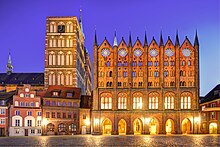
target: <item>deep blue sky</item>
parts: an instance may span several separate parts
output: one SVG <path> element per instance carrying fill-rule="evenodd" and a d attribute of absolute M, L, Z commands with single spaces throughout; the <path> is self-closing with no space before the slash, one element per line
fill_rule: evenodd
<path fill-rule="evenodd" d="M 80 6 L 83 10 L 83 25 L 86 38 L 86 45 L 93 59 L 93 50 L 94 30 L 96 25 L 98 40 L 100 44 L 106 36 L 110 43 L 112 43 L 115 29 L 117 30 L 118 43 L 123 35 L 127 41 L 129 32 L 131 30 L 133 43 L 138 35 L 141 41 L 144 39 L 144 31 L 147 30 L 148 41 L 149 43 L 154 35 L 158 41 L 161 28 L 163 32 L 164 42 L 169 34 L 174 42 L 176 30 L 178 29 L 181 44 L 187 34 L 187 36 L 193 44 L 196 28 L 198 31 L 200 46 L 200 75 L 201 95 L 205 95 L 210 90 L 217 84 L 220 83 L 220 52 L 219 11 L 219 0 L 133 0 L 111 0 L 107 1 L 101 0 L 34 0 L 0 0 L 0 72 L 5 72 L 9 49 L 11 50 L 14 72 L 44 72 L 44 66 L 45 31 L 46 23 L 46 16 L 79 16 L 79 12 Z"/>

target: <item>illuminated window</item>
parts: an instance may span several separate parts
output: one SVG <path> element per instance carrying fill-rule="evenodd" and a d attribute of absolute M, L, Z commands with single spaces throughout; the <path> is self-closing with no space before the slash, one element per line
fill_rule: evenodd
<path fill-rule="evenodd" d="M 60 94 L 57 92 L 53 92 L 53 96 L 58 96 Z"/>
<path fill-rule="evenodd" d="M 158 109 L 158 98 L 159 94 L 157 93 L 150 93 L 149 96 L 149 109 Z"/>
<path fill-rule="evenodd" d="M 191 109 L 191 95 L 188 93 L 185 93 L 181 94 L 181 109 Z"/>
<path fill-rule="evenodd" d="M 15 101 L 15 106 L 18 106 L 18 101 Z"/>
<path fill-rule="evenodd" d="M 22 93 L 21 92 L 20 97 L 24 97 L 24 94 Z"/>
<path fill-rule="evenodd" d="M 119 93 L 118 102 L 118 109 L 126 109 L 127 107 L 127 99 L 126 94 L 122 93 L 120 95 Z"/>
<path fill-rule="evenodd" d="M 101 97 L 101 109 L 112 109 L 112 96 L 111 98 L 110 94 L 103 94 Z"/>
<path fill-rule="evenodd" d="M 172 96 L 166 96 L 165 99 L 165 103 L 164 106 L 165 104 L 165 109 L 174 109 L 174 97 Z"/>
<path fill-rule="evenodd" d="M 36 107 L 39 107 L 39 102 L 36 102 Z"/>
<path fill-rule="evenodd" d="M 34 94 L 30 94 L 30 97 L 33 98 L 34 98 Z"/>
<path fill-rule="evenodd" d="M 73 78 L 72 80 L 72 75 L 73 74 L 69 73 L 67 74 L 66 75 L 66 85 L 72 85 L 72 82 Z"/>
<path fill-rule="evenodd" d="M 142 97 L 133 97 L 133 109 L 142 109 Z"/>

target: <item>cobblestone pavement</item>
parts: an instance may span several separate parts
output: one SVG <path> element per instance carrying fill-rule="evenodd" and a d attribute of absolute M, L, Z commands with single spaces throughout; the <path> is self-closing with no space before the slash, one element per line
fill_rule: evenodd
<path fill-rule="evenodd" d="M 151 146 L 177 146 L 186 147 L 190 146 L 194 147 L 205 146 L 209 147 L 212 146 L 220 146 L 220 135 L 168 135 L 170 136 L 162 135 L 142 135 L 136 136 L 132 135 L 126 136 L 104 136 L 82 135 L 76 135 L 74 136 L 48 136 L 26 137 L 1 137 L 0 140 L 0 146 L 8 147 L 9 146 L 17 146 L 15 147 L 22 146 L 22 147 L 29 146 L 33 147 L 36 146 L 48 146 L 52 147 L 59 146 L 63 147 L 64 146 Z"/>

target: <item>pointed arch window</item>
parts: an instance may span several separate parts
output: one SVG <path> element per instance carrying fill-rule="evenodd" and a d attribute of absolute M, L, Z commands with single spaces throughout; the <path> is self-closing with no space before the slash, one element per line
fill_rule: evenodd
<path fill-rule="evenodd" d="M 191 62 L 192 61 L 188 60 L 188 66 L 191 66 Z"/>
<path fill-rule="evenodd" d="M 158 109 L 158 94 L 156 93 L 150 93 L 149 96 L 149 109 Z"/>
<path fill-rule="evenodd" d="M 165 104 L 165 109 L 174 109 L 174 96 L 172 95 L 168 95 L 166 96 L 165 97 L 165 101 L 164 106 Z"/>
<path fill-rule="evenodd" d="M 159 77 L 159 72 L 157 71 L 154 72 L 154 77 Z"/>
<path fill-rule="evenodd" d="M 124 77 L 127 77 L 127 71 L 124 71 L 123 74 Z"/>
<path fill-rule="evenodd" d="M 112 109 L 112 99 L 111 94 L 107 93 L 105 93 L 101 95 L 101 109 Z"/>
<path fill-rule="evenodd" d="M 142 99 L 142 94 L 140 93 L 136 93 L 134 94 L 133 95 L 133 109 L 142 109 L 142 104 L 143 106 Z"/>
<path fill-rule="evenodd" d="M 127 95 L 125 93 L 122 93 L 118 94 L 118 109 L 127 109 Z"/>
<path fill-rule="evenodd" d="M 181 109 L 191 109 L 191 93 L 190 95 L 187 91 L 186 93 L 181 94 Z"/>
<path fill-rule="evenodd" d="M 132 73 L 132 77 L 136 77 L 136 71 L 133 71 Z"/>
<path fill-rule="evenodd" d="M 185 66 L 185 62 L 184 59 L 181 63 L 182 66 Z"/>

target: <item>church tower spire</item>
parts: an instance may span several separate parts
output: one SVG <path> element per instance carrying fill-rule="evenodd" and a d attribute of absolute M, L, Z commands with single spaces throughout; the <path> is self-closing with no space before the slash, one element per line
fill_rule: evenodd
<path fill-rule="evenodd" d="M 6 67 L 6 71 L 7 75 L 10 75 L 12 73 L 13 69 L 11 58 L 10 52 L 9 51 L 8 61 Z"/>
<path fill-rule="evenodd" d="M 79 20 L 81 31 L 84 37 L 85 38 L 83 30 L 82 17 L 82 9 L 80 7 L 80 19 Z"/>

